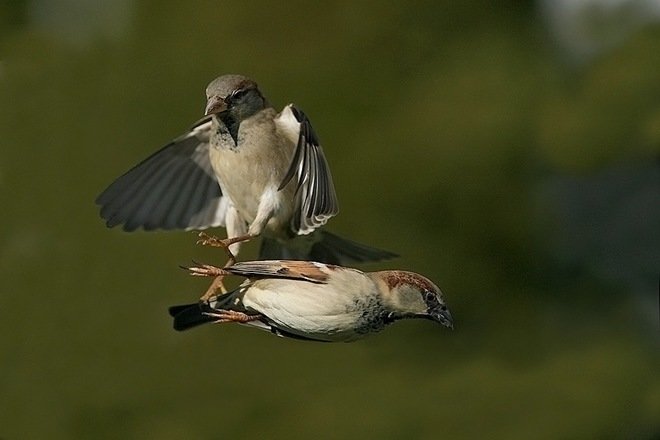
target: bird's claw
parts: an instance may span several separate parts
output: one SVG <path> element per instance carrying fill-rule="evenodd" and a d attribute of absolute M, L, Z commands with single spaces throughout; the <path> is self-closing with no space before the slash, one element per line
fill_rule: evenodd
<path fill-rule="evenodd" d="M 248 315 L 244 313 L 231 310 L 218 309 L 211 312 L 205 312 L 202 314 L 216 319 L 213 323 L 218 323 L 233 322 L 244 323 L 260 319 L 259 315 Z"/>
<path fill-rule="evenodd" d="M 214 277 L 223 276 L 228 274 L 228 272 L 218 267 L 212 265 L 204 264 L 198 264 L 194 266 L 186 267 L 184 268 L 189 271 L 190 275 L 194 276 L 209 277 Z"/>
<path fill-rule="evenodd" d="M 228 260 L 224 267 L 232 265 L 236 262 L 236 257 L 230 249 L 230 246 L 234 244 L 249 240 L 254 237 L 250 235 L 221 239 L 215 236 L 212 236 L 202 231 L 198 233 L 199 240 L 195 243 L 202 245 L 222 248 L 225 252 L 228 258 Z"/>
<path fill-rule="evenodd" d="M 199 239 L 197 240 L 196 244 L 206 246 L 228 248 L 229 244 L 226 243 L 226 240 L 220 239 L 219 237 L 210 235 L 202 231 L 201 230 L 198 234 Z"/>
<path fill-rule="evenodd" d="M 186 268 L 192 276 L 215 277 L 211 285 L 200 299 L 201 301 L 205 301 L 215 295 L 218 289 L 223 293 L 227 292 L 223 282 L 224 276 L 229 275 L 229 272 L 215 266 L 195 263 L 194 266 Z M 202 231 L 198 233 L 199 241 L 198 239 L 197 244 L 223 248 L 228 258 L 224 268 L 235 264 L 236 260 L 235 256 L 230 249 L 231 245 L 254 238 L 250 235 L 222 239 L 208 234 Z"/>

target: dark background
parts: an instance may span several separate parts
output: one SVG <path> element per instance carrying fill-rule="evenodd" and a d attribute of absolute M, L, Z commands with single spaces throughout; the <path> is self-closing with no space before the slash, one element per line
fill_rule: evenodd
<path fill-rule="evenodd" d="M 0 4 L 0 437 L 5 439 L 114 438 L 561 438 L 660 438 L 660 339 L 657 286 L 660 257 L 660 57 L 660 9 L 654 1 L 566 1 L 302 2 L 122 1 L 36 0 Z M 287 340 L 235 325 L 209 326 L 185 333 L 174 333 L 166 309 L 171 304 L 194 301 L 206 288 L 206 280 L 191 279 L 176 266 L 195 260 L 221 264 L 220 252 L 195 246 L 192 232 L 127 233 L 105 229 L 94 203 L 95 196 L 117 176 L 180 133 L 203 114 L 205 84 L 223 72 L 253 76 L 277 109 L 293 101 L 308 114 L 323 144 L 334 175 L 342 212 L 328 224 L 331 231 L 402 254 L 400 259 L 363 269 L 398 268 L 422 272 L 441 286 L 456 320 L 453 333 L 426 321 L 401 322 L 372 337 L 352 344 L 318 344 Z M 256 256 L 257 243 L 250 244 L 241 255 L 244 260 Z"/>

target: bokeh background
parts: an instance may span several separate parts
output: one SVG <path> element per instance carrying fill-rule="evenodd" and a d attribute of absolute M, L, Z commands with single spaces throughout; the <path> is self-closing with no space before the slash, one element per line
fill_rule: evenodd
<path fill-rule="evenodd" d="M 0 436 L 4 439 L 137 438 L 446 438 L 457 439 L 660 438 L 660 330 L 658 320 L 658 272 L 660 263 L 660 2 L 653 0 L 440 1 L 426 2 L 241 2 L 122 0 L 15 0 L 0 4 Z M 350 344 L 318 344 L 287 340 L 240 326 L 206 326 L 183 334 L 172 331 L 167 306 L 195 300 L 206 287 L 206 280 L 192 279 L 176 266 L 195 260 L 221 263 L 220 252 L 195 246 L 195 235 L 186 232 L 130 233 L 105 229 L 94 204 L 95 196 L 114 178 L 183 131 L 203 113 L 205 84 L 222 72 L 252 75 L 277 108 L 294 101 L 309 115 L 323 143 L 334 175 L 342 212 L 328 224 L 331 231 L 402 254 L 402 258 L 363 269 L 400 268 L 422 272 L 442 286 L 457 323 L 453 333 L 429 322 L 403 321 L 370 338 Z M 258 243 L 251 243 L 241 257 L 255 257 Z"/>

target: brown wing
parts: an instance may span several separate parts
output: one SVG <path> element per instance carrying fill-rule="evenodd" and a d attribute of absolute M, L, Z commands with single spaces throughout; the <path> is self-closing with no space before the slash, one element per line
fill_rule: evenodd
<path fill-rule="evenodd" d="M 261 260 L 259 261 L 238 262 L 224 269 L 234 274 L 250 278 L 282 278 L 308 281 L 323 284 L 327 283 L 328 278 L 331 272 L 338 269 L 338 266 L 315 262 L 291 260 Z"/>

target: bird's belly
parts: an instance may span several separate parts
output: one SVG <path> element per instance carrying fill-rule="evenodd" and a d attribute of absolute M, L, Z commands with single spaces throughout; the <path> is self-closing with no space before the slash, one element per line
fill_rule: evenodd
<path fill-rule="evenodd" d="M 243 299 L 243 305 L 262 314 L 276 327 L 290 333 L 308 338 L 325 341 L 350 341 L 362 337 L 365 333 L 379 330 L 378 326 L 366 322 L 368 313 L 373 309 L 373 304 L 369 304 L 369 299 L 364 297 L 352 297 L 335 293 L 327 289 L 322 285 L 306 282 L 292 283 L 287 280 L 281 280 L 283 284 L 288 284 L 289 290 L 277 285 L 279 280 L 270 280 L 268 288 L 262 288 L 254 284 Z"/>
<path fill-rule="evenodd" d="M 270 203 L 275 208 L 266 227 L 269 231 L 279 231 L 288 226 L 293 208 L 293 194 L 291 185 L 279 192 L 278 187 L 283 178 L 288 166 L 281 158 L 274 154 L 272 146 L 254 143 L 250 147 L 240 144 L 235 149 L 219 147 L 210 148 L 210 160 L 215 173 L 218 178 L 223 194 L 229 198 L 241 217 L 248 223 L 252 223 L 257 215 L 262 198 L 267 197 L 271 198 Z"/>

